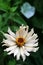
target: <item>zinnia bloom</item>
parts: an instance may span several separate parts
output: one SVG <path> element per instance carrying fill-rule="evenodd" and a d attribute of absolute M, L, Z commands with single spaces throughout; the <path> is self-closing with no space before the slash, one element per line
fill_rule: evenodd
<path fill-rule="evenodd" d="M 23 61 L 27 58 L 25 57 L 30 55 L 30 52 L 36 52 L 37 51 L 39 47 L 38 46 L 38 38 L 37 40 L 38 35 L 34 33 L 34 29 L 30 29 L 32 30 L 29 32 L 28 31 L 28 26 L 22 26 L 24 25 L 20 26 L 19 30 L 17 31 L 15 32 L 17 33 L 13 33 L 9 27 L 8 28 L 8 33 L 3 33 L 6 39 L 3 39 L 3 43 L 5 43 L 1 46 L 7 46 L 7 48 L 3 51 L 7 51 L 8 53 L 8 55 L 13 54 L 14 54 L 14 58 L 16 55 L 16 59 L 19 60 L 21 55 L 21 58 L 22 56 Z"/>

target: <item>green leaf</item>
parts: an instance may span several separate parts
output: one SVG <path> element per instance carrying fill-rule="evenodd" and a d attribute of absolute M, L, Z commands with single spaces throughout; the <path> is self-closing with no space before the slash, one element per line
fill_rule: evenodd
<path fill-rule="evenodd" d="M 11 25 L 11 29 L 15 32 L 17 31 L 19 27 L 17 25 L 13 25 L 12 27 Z"/>
<path fill-rule="evenodd" d="M 4 26 L 0 29 L 4 32 L 7 32 L 8 28 L 8 26 Z"/>
<path fill-rule="evenodd" d="M 2 16 L 0 14 L 0 29 L 1 31 L 2 23 Z"/>
<path fill-rule="evenodd" d="M 3 2 L 1 2 L 0 5 L 0 10 L 6 11 L 11 8 L 9 6 L 7 3 Z"/>
<path fill-rule="evenodd" d="M 36 63 L 36 65 L 43 65 L 43 60 L 41 56 L 39 51 L 37 52 L 32 54 L 32 56 L 34 59 Z"/>
<path fill-rule="evenodd" d="M 4 51 L 3 54 L 4 57 L 7 56 L 7 52 Z"/>
<path fill-rule="evenodd" d="M 3 26 L 6 25 L 9 18 L 10 13 L 9 15 L 9 13 L 5 13 L 1 16 L 5 19 L 4 20 L 3 22 L 4 22 Z"/>
<path fill-rule="evenodd" d="M 15 12 L 17 10 L 18 6 L 17 6 L 10 8 L 11 13 L 12 12 Z"/>
<path fill-rule="evenodd" d="M 2 0 L 0 0 L 0 3 L 4 1 Z"/>
<path fill-rule="evenodd" d="M 34 26 L 37 28 L 43 29 L 43 19 L 39 18 L 39 19 L 36 17 L 35 16 L 32 20 L 33 27 Z"/>
<path fill-rule="evenodd" d="M 11 59 L 13 60 L 9 60 L 8 65 L 16 65 L 16 63 L 15 59 Z"/>
<path fill-rule="evenodd" d="M 34 5 L 37 11 L 41 13 L 43 13 L 43 0 L 34 0 Z"/>
<path fill-rule="evenodd" d="M 13 5 L 18 5 L 22 3 L 22 0 L 15 0 L 15 4 Z"/>
<path fill-rule="evenodd" d="M 0 21 L 2 21 L 2 16 L 0 14 Z"/>
<path fill-rule="evenodd" d="M 41 32 L 43 35 L 43 28 Z"/>
<path fill-rule="evenodd" d="M 0 59 L 0 65 L 4 65 L 4 58 L 2 53 L 0 56 L 1 61 Z"/>
<path fill-rule="evenodd" d="M 4 0 L 8 3 L 12 0 Z"/>
<path fill-rule="evenodd" d="M 13 18 L 10 18 L 15 22 L 21 25 L 23 24 L 26 25 L 26 23 L 22 17 L 20 15 L 16 14 L 16 16 L 15 14 Z"/>

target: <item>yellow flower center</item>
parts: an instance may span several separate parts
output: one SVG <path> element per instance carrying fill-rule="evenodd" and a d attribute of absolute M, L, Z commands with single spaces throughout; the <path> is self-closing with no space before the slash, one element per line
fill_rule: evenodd
<path fill-rule="evenodd" d="M 25 41 L 25 39 L 20 37 L 21 38 L 17 38 L 16 41 L 17 45 L 21 47 L 22 46 L 24 45 Z"/>

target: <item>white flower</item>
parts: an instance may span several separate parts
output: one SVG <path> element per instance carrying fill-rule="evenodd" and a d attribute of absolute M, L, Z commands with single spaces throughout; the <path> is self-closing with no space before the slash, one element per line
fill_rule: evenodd
<path fill-rule="evenodd" d="M 24 25 L 20 26 L 20 29 L 15 33 L 14 34 L 8 26 L 8 33 L 3 33 L 6 39 L 2 39 L 4 40 L 1 42 L 5 43 L 1 46 L 7 46 L 7 48 L 3 51 L 7 51 L 8 53 L 8 55 L 13 54 L 14 54 L 14 58 L 16 55 L 17 60 L 19 60 L 21 55 L 22 59 L 23 57 L 23 61 L 27 58 L 25 57 L 30 55 L 30 52 L 35 52 L 40 48 L 36 46 L 38 46 L 38 41 L 37 36 L 38 38 L 37 34 L 35 34 L 33 29 L 32 28 L 30 32 L 28 32 L 28 26 L 22 26 Z"/>

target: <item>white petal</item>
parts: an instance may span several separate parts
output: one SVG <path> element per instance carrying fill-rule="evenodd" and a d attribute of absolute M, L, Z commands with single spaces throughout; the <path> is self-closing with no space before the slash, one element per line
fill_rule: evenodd
<path fill-rule="evenodd" d="M 38 46 L 38 42 L 33 45 L 34 46 Z"/>
<path fill-rule="evenodd" d="M 13 46 L 8 48 L 7 48 L 3 51 L 7 51 L 8 52 L 16 48 L 18 46 Z"/>
<path fill-rule="evenodd" d="M 18 46 L 14 51 L 14 57 L 18 54 L 19 50 Z"/>
<path fill-rule="evenodd" d="M 20 49 L 17 55 L 16 56 L 18 61 L 20 58 Z"/>
<path fill-rule="evenodd" d="M 27 41 L 26 42 L 30 41 L 35 40 L 38 38 L 38 35 L 34 33 L 31 37 L 27 38 Z"/>
<path fill-rule="evenodd" d="M 8 54 L 9 55 L 15 52 L 15 49 L 18 47 L 15 47 L 15 48 L 11 50 Z"/>
<path fill-rule="evenodd" d="M 26 39 L 27 41 L 29 37 L 31 37 L 34 32 L 34 30 L 32 28 L 31 31 L 27 34 Z"/>
<path fill-rule="evenodd" d="M 35 39 L 39 36 L 38 35 L 34 33 L 31 39 Z"/>
<path fill-rule="evenodd" d="M 33 47 L 34 46 L 38 46 L 38 42 L 36 43 L 28 43 L 24 45 L 26 46 Z"/>
<path fill-rule="evenodd" d="M 22 31 L 25 29 L 25 26 L 21 25 L 23 26 L 20 26 L 20 28 L 16 33 L 16 38 L 20 36 L 21 36 Z"/>
<path fill-rule="evenodd" d="M 25 38 L 28 32 L 28 28 L 30 27 L 27 26 L 20 26 L 20 37 L 21 35 L 24 39 Z"/>
<path fill-rule="evenodd" d="M 31 37 L 34 32 L 34 29 L 32 28 L 30 32 L 28 33 L 29 37 L 30 35 Z"/>
<path fill-rule="evenodd" d="M 24 30 L 22 29 L 21 29 L 18 31 L 19 37 L 23 37 Z"/>
<path fill-rule="evenodd" d="M 19 36 L 19 30 L 18 32 L 17 30 L 16 35 L 15 37 L 18 38 Z"/>
<path fill-rule="evenodd" d="M 2 46 L 9 46 L 7 44 L 3 44 Z"/>
<path fill-rule="evenodd" d="M 7 46 L 12 46 L 16 44 L 15 42 L 12 41 L 7 39 L 7 40 L 3 39 L 3 43 L 5 43 L 5 45 L 7 45 Z M 4 44 L 3 45 L 4 45 Z"/>
<path fill-rule="evenodd" d="M 25 47 L 28 52 L 35 52 L 40 48 L 38 47 L 36 48 L 27 46 Z"/>
<path fill-rule="evenodd" d="M 27 27 L 22 24 L 20 27 L 20 29 L 23 28 Z"/>
<path fill-rule="evenodd" d="M 15 32 L 14 34 L 8 26 L 8 32 L 11 36 L 15 37 Z"/>
<path fill-rule="evenodd" d="M 30 27 L 26 26 L 26 30 L 24 32 L 23 37 L 25 38 L 28 33 L 28 28 Z"/>
<path fill-rule="evenodd" d="M 33 48 L 28 46 L 25 46 L 26 50 L 30 52 L 31 52 Z"/>
<path fill-rule="evenodd" d="M 33 50 L 31 51 L 36 52 L 39 48 L 38 46 L 37 48 L 33 48 Z"/>
<path fill-rule="evenodd" d="M 33 43 L 31 44 L 38 42 L 38 39 L 30 39 L 26 42 L 26 44 L 30 44 Z"/>
<path fill-rule="evenodd" d="M 28 37 L 26 42 L 33 40 L 36 40 L 38 36 L 38 35 L 34 33 L 31 37 Z"/>
<path fill-rule="evenodd" d="M 20 53 L 23 59 L 24 62 L 26 58 L 26 56 L 24 54 L 24 52 L 23 48 L 20 48 Z"/>
<path fill-rule="evenodd" d="M 13 53 L 14 53 L 14 49 L 12 50 L 7 54 L 9 55 Z"/>
<path fill-rule="evenodd" d="M 33 39 L 32 41 L 32 39 L 27 42 L 29 43 L 34 43 L 38 42 L 38 39 Z"/>
<path fill-rule="evenodd" d="M 25 48 L 25 46 L 22 46 L 22 47 L 24 51 L 23 51 L 26 56 L 29 56 L 31 54 L 29 53 L 28 52 Z"/>
<path fill-rule="evenodd" d="M 28 26 L 22 27 L 24 26 L 20 27 L 20 28 L 16 33 L 16 37 L 24 37 L 24 39 L 27 34 L 28 30 Z M 26 29 L 26 30 L 25 31 L 25 29 Z"/>
<path fill-rule="evenodd" d="M 3 34 L 7 39 L 15 41 L 15 37 L 14 39 L 11 35 L 3 33 L 5 34 Z"/>
<path fill-rule="evenodd" d="M 25 50 L 24 53 L 27 57 L 28 56 L 31 54 L 29 53 Z"/>

